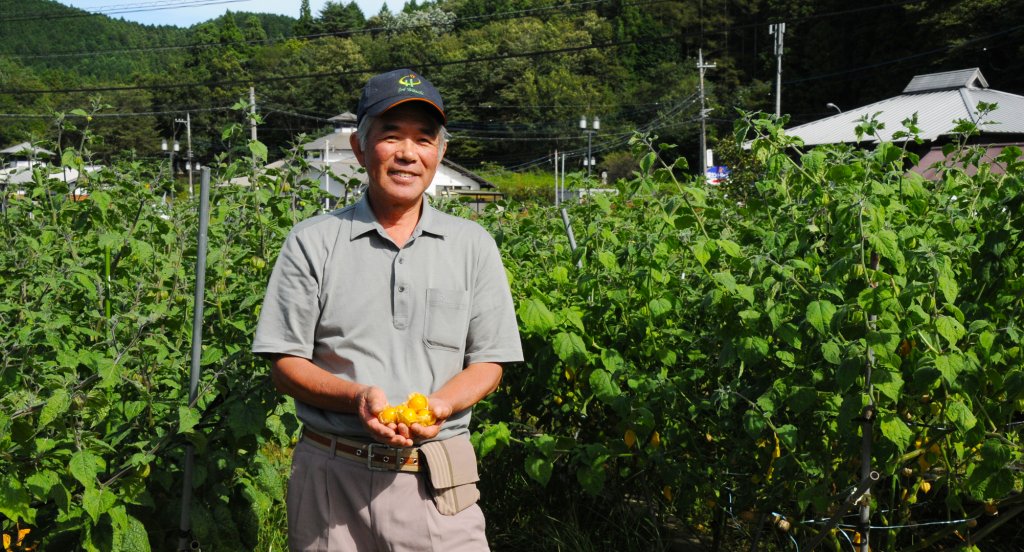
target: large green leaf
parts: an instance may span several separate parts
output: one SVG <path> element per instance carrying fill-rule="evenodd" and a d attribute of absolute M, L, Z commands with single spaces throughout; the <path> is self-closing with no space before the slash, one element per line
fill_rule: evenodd
<path fill-rule="evenodd" d="M 7 476 L 0 478 L 0 513 L 8 519 L 17 522 L 19 519 L 29 523 L 34 523 L 35 519 L 36 510 L 30 507 L 31 495 L 23 488 L 21 484 L 12 477 Z"/>
<path fill-rule="evenodd" d="M 543 486 L 547 485 L 550 479 L 553 469 L 553 462 L 547 458 L 536 456 L 530 456 L 526 458 L 524 466 L 527 475 L 539 483 Z"/>
<path fill-rule="evenodd" d="M 183 405 L 178 407 L 178 433 L 183 434 L 191 433 L 193 429 L 199 422 L 201 418 L 199 413 L 195 408 L 191 408 Z"/>
<path fill-rule="evenodd" d="M 41 429 L 65 413 L 71 405 L 71 398 L 66 389 L 61 388 L 56 390 L 47 400 L 40 412 L 39 419 L 37 427 Z"/>
<path fill-rule="evenodd" d="M 940 316 L 935 319 L 935 325 L 936 329 L 941 336 L 945 338 L 950 345 L 954 345 L 965 335 L 966 331 L 962 324 L 954 318 L 949 316 Z"/>
<path fill-rule="evenodd" d="M 808 304 L 806 311 L 806 319 L 819 333 L 826 334 L 837 308 L 829 300 L 817 300 Z"/>
<path fill-rule="evenodd" d="M 500 422 L 486 426 L 483 430 L 473 434 L 473 442 L 476 450 L 480 458 L 483 458 L 492 452 L 499 452 L 510 444 L 511 440 L 511 432 L 508 426 L 503 422 Z"/>
<path fill-rule="evenodd" d="M 952 401 L 946 407 L 946 418 L 950 421 L 962 432 L 972 429 L 977 423 L 977 419 L 971 409 L 965 403 L 958 401 Z"/>
<path fill-rule="evenodd" d="M 892 412 L 882 412 L 880 416 L 880 427 L 883 437 L 895 445 L 898 450 L 905 450 L 909 448 L 914 437 L 913 433 L 904 421 Z"/>
<path fill-rule="evenodd" d="M 591 372 L 589 379 L 589 383 L 596 397 L 603 402 L 607 404 L 613 404 L 616 398 L 621 394 L 621 390 L 608 372 L 602 369 L 596 369 Z"/>
<path fill-rule="evenodd" d="M 526 329 L 530 332 L 535 334 L 542 335 L 554 328 L 557 323 L 557 318 L 539 298 L 533 297 L 521 303 L 519 310 L 519 316 Z"/>
<path fill-rule="evenodd" d="M 72 476 L 80 482 L 87 489 L 93 488 L 97 484 L 96 476 L 105 467 L 105 462 L 98 456 L 88 450 L 81 450 L 73 454 L 68 464 L 68 469 Z"/>
<path fill-rule="evenodd" d="M 560 332 L 553 338 L 553 348 L 561 360 L 568 362 L 576 362 L 586 357 L 587 349 L 582 339 L 578 334 L 571 332 Z"/>

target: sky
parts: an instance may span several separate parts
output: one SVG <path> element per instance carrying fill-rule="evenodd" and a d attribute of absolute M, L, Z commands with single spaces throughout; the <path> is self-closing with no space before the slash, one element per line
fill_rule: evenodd
<path fill-rule="evenodd" d="M 215 18 L 227 11 L 242 11 L 260 13 L 276 13 L 298 18 L 301 0 L 58 0 L 60 3 L 88 11 L 106 14 L 113 18 L 120 18 L 141 23 L 155 25 L 172 25 L 185 27 Z M 367 18 L 377 14 L 386 1 L 390 12 L 400 12 L 406 0 L 355 0 Z M 311 12 L 315 18 L 328 0 L 310 0 Z M 340 2 L 347 4 L 349 0 L 344 0 Z"/>

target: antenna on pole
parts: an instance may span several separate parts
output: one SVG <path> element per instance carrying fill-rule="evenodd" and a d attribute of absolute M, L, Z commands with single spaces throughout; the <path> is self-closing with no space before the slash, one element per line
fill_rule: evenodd
<path fill-rule="evenodd" d="M 781 115 L 781 84 L 782 68 L 783 42 L 785 31 L 785 23 L 777 23 L 769 26 L 769 34 L 775 35 L 774 48 L 774 54 L 777 60 L 776 75 L 775 114 L 777 118 Z"/>
<path fill-rule="evenodd" d="M 699 71 L 699 90 L 701 110 L 700 113 L 701 126 L 699 159 L 701 168 L 701 177 L 704 178 L 707 171 L 707 164 L 706 129 L 706 119 L 710 109 L 705 109 L 705 97 L 704 80 L 705 70 L 711 68 L 715 68 L 717 64 L 705 64 L 703 58 L 702 49 L 699 49 L 697 67 Z"/>

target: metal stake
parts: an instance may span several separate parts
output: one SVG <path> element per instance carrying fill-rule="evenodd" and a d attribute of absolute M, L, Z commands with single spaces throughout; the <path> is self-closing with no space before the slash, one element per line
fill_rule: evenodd
<path fill-rule="evenodd" d="M 201 369 L 200 365 L 202 340 L 202 328 L 204 304 L 206 259 L 208 236 L 210 169 L 204 166 L 201 177 L 197 254 L 192 343 L 189 396 L 189 407 L 196 402 Z M 194 448 L 190 443 L 186 445 L 185 455 L 179 541 L 179 551 L 199 550 L 199 542 L 192 536 L 190 518 L 194 456 Z"/>

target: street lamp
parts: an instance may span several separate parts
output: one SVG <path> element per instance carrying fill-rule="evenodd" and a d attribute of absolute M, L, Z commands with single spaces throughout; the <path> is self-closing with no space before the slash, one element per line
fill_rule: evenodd
<path fill-rule="evenodd" d="M 580 118 L 580 128 L 588 137 L 588 144 L 587 155 L 584 161 L 584 165 L 587 166 L 587 174 L 590 178 L 592 168 L 594 164 L 594 159 L 592 156 L 592 137 L 600 128 L 600 119 L 595 116 L 592 121 L 588 129 L 588 121 L 585 115 Z"/>
<path fill-rule="evenodd" d="M 178 142 L 172 139 L 172 143 L 170 145 L 167 139 L 162 139 L 161 146 L 162 151 L 168 152 L 170 161 L 171 178 L 173 182 L 174 174 L 174 154 L 180 150 L 180 146 Z"/>
<path fill-rule="evenodd" d="M 187 147 L 186 153 L 187 157 L 186 167 L 188 175 L 189 189 L 190 198 L 194 195 L 193 184 L 193 159 L 191 135 L 191 130 L 190 113 L 186 113 L 186 119 L 175 118 L 174 123 L 181 123 L 186 125 Z"/>

